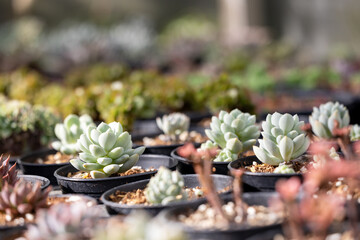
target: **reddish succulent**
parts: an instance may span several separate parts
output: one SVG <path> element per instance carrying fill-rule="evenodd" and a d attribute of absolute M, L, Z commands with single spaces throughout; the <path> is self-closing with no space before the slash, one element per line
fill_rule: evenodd
<path fill-rule="evenodd" d="M 47 199 L 48 195 L 51 190 L 51 187 L 47 188 L 46 190 L 42 191 L 40 181 L 34 184 L 20 180 L 13 186 L 5 182 L 4 186 L 0 193 L 0 212 L 4 213 L 11 219 L 18 217 L 23 217 L 29 213 L 34 213 L 38 209 L 47 207 Z"/>
<path fill-rule="evenodd" d="M 0 190 L 6 181 L 9 185 L 14 185 L 17 180 L 17 174 L 16 167 L 16 163 L 11 167 L 9 167 L 9 162 L 10 156 L 5 159 L 3 156 L 2 154 L 0 157 Z"/>

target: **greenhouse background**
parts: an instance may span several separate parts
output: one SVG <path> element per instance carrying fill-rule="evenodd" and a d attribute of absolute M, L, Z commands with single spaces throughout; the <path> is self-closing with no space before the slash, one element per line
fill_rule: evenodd
<path fill-rule="evenodd" d="M 65 239 L 117 240 L 138 239 L 151 240 L 234 239 L 358 239 L 360 212 L 360 43 L 360 2 L 356 0 L 175 0 L 1 0 L 0 8 L 0 239 L 22 240 Z"/>

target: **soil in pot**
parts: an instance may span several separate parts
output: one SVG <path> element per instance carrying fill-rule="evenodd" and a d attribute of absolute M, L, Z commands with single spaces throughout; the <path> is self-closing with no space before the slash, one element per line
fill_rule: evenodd
<path fill-rule="evenodd" d="M 57 181 L 53 174 L 60 167 L 68 165 L 70 160 L 72 156 L 62 154 L 53 149 L 47 149 L 43 150 L 40 150 L 21 157 L 18 162 L 24 174 L 38 175 L 45 177 L 49 179 L 52 185 L 57 185 Z"/>
<path fill-rule="evenodd" d="M 121 173 L 117 173 L 110 176 L 110 177 L 129 176 L 136 174 L 149 173 L 155 172 L 158 170 L 153 167 L 151 167 L 144 169 L 140 166 L 135 166 L 125 172 Z M 67 177 L 71 178 L 84 179 L 92 179 L 91 175 L 87 172 L 79 171 L 77 172 L 72 172 L 68 173 Z"/>
<path fill-rule="evenodd" d="M 181 174 L 193 174 L 195 173 L 192 164 L 193 166 L 193 161 L 194 160 L 185 158 L 179 155 L 178 151 L 181 147 L 178 147 L 171 152 L 171 157 L 172 157 L 177 160 L 178 160 L 178 166 L 177 168 Z M 228 166 L 229 162 L 217 162 L 213 161 L 213 168 L 212 170 L 213 174 L 217 174 L 228 175 Z M 248 151 L 244 153 L 244 156 L 250 156 L 254 155 L 253 151 Z"/>
<path fill-rule="evenodd" d="M 177 161 L 169 157 L 161 155 L 148 155 L 144 154 L 146 155 L 141 155 L 139 160 L 136 165 L 143 169 L 154 170 L 152 171 L 147 171 L 140 173 L 134 173 L 129 175 L 117 176 L 110 177 L 104 178 L 93 179 L 78 177 L 68 177 L 70 173 L 70 176 L 74 175 L 79 172 L 78 170 L 71 165 L 65 166 L 56 170 L 54 174 L 63 193 L 79 193 L 91 196 L 95 198 L 100 198 L 101 194 L 110 189 L 114 187 L 128 183 L 146 179 L 148 179 L 155 174 L 157 169 L 161 166 L 164 166 L 173 170 L 176 169 Z M 84 175 L 86 178 L 87 176 L 85 173 Z"/>
<path fill-rule="evenodd" d="M 20 179 L 26 180 L 24 181 L 29 182 L 33 185 L 40 181 L 41 184 L 41 189 L 43 190 L 49 186 L 50 184 L 50 183 L 49 179 L 46 178 L 41 176 L 33 175 L 22 175 L 20 174 L 16 176 Z"/>
<path fill-rule="evenodd" d="M 244 210 L 247 213 L 245 218 L 240 217 L 236 212 L 236 206 L 232 199 L 232 196 L 225 197 L 222 208 L 227 217 L 231 220 L 228 225 L 221 216 L 217 214 L 215 210 L 208 204 L 199 204 L 195 207 L 190 207 L 181 209 L 179 208 L 168 211 L 164 216 L 166 219 L 180 223 L 184 228 L 190 239 L 239 239 L 240 235 L 243 239 L 260 232 L 279 228 L 285 216 L 282 211 L 276 211 L 268 207 L 267 200 L 276 195 L 273 193 L 248 193 L 243 195 L 243 201 L 247 204 Z"/>
<path fill-rule="evenodd" d="M 88 207 L 95 206 L 97 203 L 96 199 L 93 198 L 85 195 L 77 194 L 60 194 L 58 195 L 52 195 L 47 198 L 47 203 L 49 206 L 57 204 L 72 204 L 80 201 L 86 203 L 86 204 Z"/>
<path fill-rule="evenodd" d="M 204 193 L 199 182 L 198 175 L 187 175 L 183 176 L 184 180 L 184 188 L 188 195 L 188 199 L 184 200 L 171 202 L 167 204 L 152 204 L 147 202 L 144 191 L 150 180 L 143 180 L 116 187 L 106 192 L 102 195 L 101 200 L 107 207 L 108 212 L 111 214 L 127 214 L 134 210 L 142 209 L 153 215 L 157 214 L 164 209 L 191 205 L 200 201 L 205 203 Z M 232 189 L 233 178 L 229 176 L 217 175 L 212 175 L 216 191 L 220 194 L 223 195 L 229 194 Z"/>

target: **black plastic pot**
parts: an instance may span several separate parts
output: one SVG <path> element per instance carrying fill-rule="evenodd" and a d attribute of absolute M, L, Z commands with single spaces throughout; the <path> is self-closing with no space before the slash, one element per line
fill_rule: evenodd
<path fill-rule="evenodd" d="M 28 174 L 41 176 L 45 177 L 49 179 L 51 184 L 53 185 L 57 185 L 57 181 L 55 177 L 54 176 L 54 172 L 59 168 L 64 166 L 69 165 L 69 163 L 49 164 L 45 164 L 35 163 L 36 159 L 40 158 L 44 158 L 49 155 L 52 155 L 57 153 L 57 151 L 53 149 L 43 149 L 45 150 L 41 150 L 33 152 L 23 156 L 18 159 L 18 163 L 20 167 L 24 174 Z"/>
<path fill-rule="evenodd" d="M 166 221 L 169 221 L 177 223 L 182 226 L 189 239 L 201 239 L 232 240 L 245 239 L 256 234 L 267 231 L 281 229 L 281 224 L 275 224 L 264 226 L 245 226 L 231 225 L 228 230 L 212 229 L 197 229 L 189 227 L 175 220 L 177 215 L 183 214 L 189 211 L 193 211 L 202 203 L 198 203 L 197 205 L 171 209 L 164 213 L 163 217 L 164 217 Z M 249 205 L 259 205 L 268 206 L 268 200 L 276 195 L 276 193 L 268 193 L 261 192 L 257 193 L 243 193 L 243 200 Z M 227 196 L 224 198 L 224 202 L 233 201 L 232 196 Z"/>
<path fill-rule="evenodd" d="M 41 188 L 42 190 L 46 188 L 50 185 L 50 183 L 49 179 L 46 178 L 41 176 L 33 175 L 20 175 L 20 173 L 17 177 L 26 181 L 27 182 L 31 182 L 33 184 L 40 182 L 41 184 Z"/>
<path fill-rule="evenodd" d="M 10 166 L 12 166 L 16 163 L 18 162 L 19 156 L 10 156 L 9 162 Z M 19 164 L 17 164 L 17 168 L 19 168 Z"/>
<path fill-rule="evenodd" d="M 295 176 L 300 178 L 302 181 L 302 175 L 299 173 L 290 174 L 268 173 L 255 173 L 247 171 L 243 174 L 242 180 L 245 186 L 247 185 L 252 188 L 256 189 L 260 191 L 275 191 L 275 187 L 276 183 L 279 179 L 287 179 Z M 233 168 L 236 169 L 243 168 L 247 166 L 252 166 L 253 162 L 262 163 L 256 156 L 249 156 L 247 157 L 241 158 L 230 163 L 228 165 L 229 170 Z"/>
<path fill-rule="evenodd" d="M 16 239 L 22 237 L 23 234 L 27 228 L 27 226 L 26 225 L 12 226 L 1 226 L 0 224 L 0 239 Z"/>
<path fill-rule="evenodd" d="M 179 149 L 177 148 L 171 152 L 171 157 L 172 157 L 177 160 L 178 160 L 178 164 L 177 168 L 181 174 L 193 174 L 195 173 L 191 161 L 178 155 L 177 150 Z M 214 174 L 216 174 L 227 175 L 229 171 L 228 168 L 228 166 L 229 162 L 213 162 L 213 168 L 215 169 Z"/>
<path fill-rule="evenodd" d="M 81 179 L 71 178 L 67 177 L 68 173 L 72 172 L 73 173 L 79 171 L 71 165 L 70 165 L 59 168 L 54 174 L 63 193 L 78 193 L 88 195 L 93 197 L 97 199 L 100 198 L 101 194 L 110 189 L 117 186 L 137 181 L 151 178 L 157 171 L 150 172 L 125 176 L 114 177 L 94 179 Z M 176 169 L 177 161 L 170 157 L 161 155 L 141 155 L 139 160 L 135 166 L 140 166 L 145 169 L 148 168 L 153 167 L 157 169 L 161 166 L 167 167 L 173 170 Z"/>
<path fill-rule="evenodd" d="M 145 189 L 150 180 L 144 180 L 136 182 L 116 187 L 109 190 L 102 195 L 100 200 L 104 203 L 109 214 L 122 214 L 126 215 L 135 210 L 144 210 L 153 216 L 158 214 L 161 210 L 177 207 L 183 207 L 191 205 L 198 204 L 199 202 L 203 203 L 206 201 L 205 198 L 201 198 L 192 200 L 188 200 L 171 203 L 164 205 L 159 204 L 159 205 L 133 205 L 122 204 L 116 203 L 110 200 L 109 196 L 116 192 L 118 190 L 128 192 L 139 189 Z M 221 191 L 222 189 L 229 188 L 229 190 L 221 194 L 223 195 L 230 194 L 233 178 L 229 176 L 219 175 L 212 175 L 215 187 L 217 191 Z M 183 175 L 185 187 L 194 188 L 200 186 L 200 184 L 198 180 L 198 176 L 194 174 L 194 175 Z"/>

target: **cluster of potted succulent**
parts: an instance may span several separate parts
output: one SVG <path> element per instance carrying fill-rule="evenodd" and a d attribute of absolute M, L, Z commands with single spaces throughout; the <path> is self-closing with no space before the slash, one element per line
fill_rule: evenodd
<path fill-rule="evenodd" d="M 16 175 L 15 166 L 9 167 L 9 159 L 1 159 L 0 171 L 1 177 L 0 208 L 1 234 L 13 234 L 14 227 L 20 226 L 24 237 L 30 239 L 45 239 L 66 236 L 70 239 L 111 239 L 115 235 L 124 239 L 137 236 L 147 240 L 152 233 L 161 239 L 213 239 L 217 238 L 232 239 L 243 238 L 268 239 L 276 234 L 282 234 L 287 238 L 322 237 L 334 232 L 356 237 L 356 219 L 360 196 L 359 148 L 360 130 L 358 125 L 351 126 L 348 110 L 342 104 L 329 102 L 315 109 L 309 120 L 310 124 L 306 124 L 295 115 L 275 113 L 269 114 L 261 126 L 257 124 L 255 116 L 236 109 L 229 112 L 222 111 L 211 119 L 210 128 L 204 131 L 208 139 L 204 137 L 194 146 L 189 131 L 190 119 L 183 114 L 175 113 L 157 119 L 158 126 L 165 134 L 144 140 L 143 144 L 154 141 L 173 148 L 170 156 L 152 153 L 144 154 L 148 146 L 135 146 L 130 135 L 119 122 L 97 124 L 87 115 L 78 116 L 71 114 L 53 128 L 58 139 L 50 144 L 54 149 L 29 154 L 20 159 L 21 169 L 27 174 L 32 171 L 27 168 L 30 164 L 39 171 L 33 174 L 50 177 L 53 186 L 59 185 L 63 195 L 51 195 L 50 180 L 31 177 L 27 175 Z M 319 206 L 329 204 L 336 209 L 331 214 Z M 113 228 L 123 229 L 122 233 L 112 233 Z M 99 210 L 98 203 L 102 203 L 107 211 Z M 163 235 L 173 228 L 173 233 L 168 233 L 172 238 Z M 117 215 L 130 215 L 120 219 Z M 347 223 L 354 228 L 346 229 Z M 155 232 L 148 232 L 152 226 Z M 344 221 L 345 215 L 350 221 Z"/>

